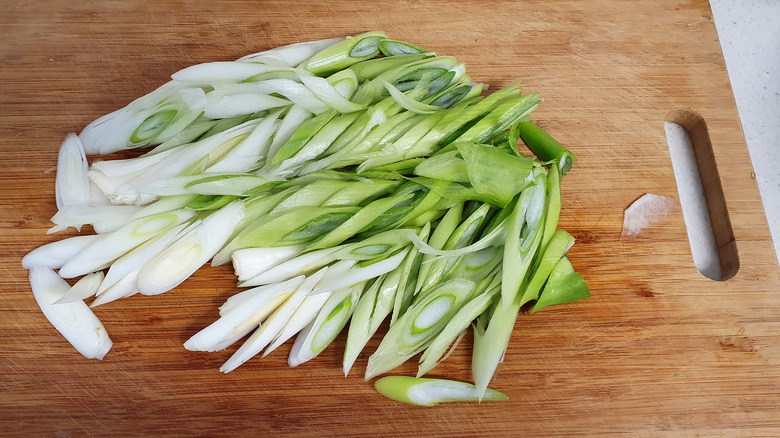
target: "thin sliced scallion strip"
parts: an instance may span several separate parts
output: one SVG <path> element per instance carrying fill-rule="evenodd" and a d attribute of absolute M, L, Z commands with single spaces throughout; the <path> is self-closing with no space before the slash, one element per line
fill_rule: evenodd
<path fill-rule="evenodd" d="M 474 325 L 474 342 L 472 358 L 472 373 L 480 401 L 485 396 L 487 387 L 505 352 L 517 318 L 519 309 L 519 300 L 509 304 L 503 304 L 500 298 L 485 329 L 478 325 Z"/>
<path fill-rule="evenodd" d="M 304 249 L 305 245 L 294 245 L 294 246 L 271 248 L 248 248 L 236 251 L 231 256 L 235 274 L 238 278 L 239 282 L 243 282 L 259 275 L 278 265 L 287 261 L 299 255 Z"/>
<path fill-rule="evenodd" d="M 425 344 L 436 336 L 470 297 L 476 286 L 473 282 L 462 279 L 454 279 L 440 285 L 421 300 L 414 303 L 407 311 L 388 331 L 376 351 L 369 359 L 365 376 L 366 381 L 400 365 L 423 349 Z"/>
<path fill-rule="evenodd" d="M 190 210 L 199 211 L 216 210 L 221 208 L 238 199 L 238 196 L 218 195 L 198 195 L 185 206 Z"/>
<path fill-rule="evenodd" d="M 255 63 L 237 62 L 211 62 L 194 65 L 181 70 L 171 75 L 172 80 L 180 84 L 185 84 L 189 86 L 206 86 L 223 82 L 238 82 L 257 74 L 277 69 L 278 67 Z"/>
<path fill-rule="evenodd" d="M 352 268 L 344 275 L 338 278 L 334 278 L 330 277 L 322 281 L 311 293 L 314 294 L 329 292 L 351 286 L 389 272 L 397 268 L 403 260 L 408 251 L 408 249 L 388 258 L 366 266 L 357 266 Z"/>
<path fill-rule="evenodd" d="M 551 161 L 555 163 L 560 170 L 562 175 L 565 175 L 577 161 L 575 156 L 566 148 L 546 132 L 531 121 L 522 121 L 517 124 L 517 130 L 520 136 L 531 151 L 542 161 Z"/>
<path fill-rule="evenodd" d="M 526 288 L 520 302 L 521 306 L 527 302 L 538 299 L 540 291 L 547 280 L 551 272 L 558 262 L 565 254 L 574 243 L 574 239 L 570 234 L 563 230 L 557 230 L 553 235 L 547 247 L 541 255 L 538 267 L 534 271 Z"/>
<path fill-rule="evenodd" d="M 389 39 L 384 39 L 379 42 L 379 49 L 386 57 L 392 57 L 402 55 L 423 54 L 428 53 L 425 49 L 410 43 Z"/>
<path fill-rule="evenodd" d="M 59 299 L 54 302 L 54 304 L 59 304 L 70 303 L 84 300 L 91 297 L 95 296 L 104 278 L 104 274 L 102 271 L 98 271 L 85 276 L 77 282 L 66 292 Z"/>
<path fill-rule="evenodd" d="M 446 402 L 479 401 L 503 401 L 509 399 L 506 395 L 492 389 L 486 389 L 482 395 L 473 384 L 451 380 L 418 378 L 405 376 L 389 376 L 376 380 L 375 389 L 382 395 L 393 400 L 413 405 L 431 407 Z"/>
<path fill-rule="evenodd" d="M 165 233 L 169 229 L 186 221 L 194 216 L 194 212 L 185 209 L 181 209 L 169 212 L 161 213 L 138 219 L 126 226 L 110 234 L 103 235 L 101 239 L 97 240 L 85 248 L 63 266 L 58 273 L 64 278 L 72 278 L 92 272 L 106 264 L 112 262 L 117 258 L 141 244 L 161 233 Z"/>
<path fill-rule="evenodd" d="M 349 67 L 349 70 L 353 71 L 360 82 L 373 79 L 385 72 L 391 69 L 425 59 L 434 55 L 427 53 L 416 52 L 412 54 L 402 54 L 367 60 L 355 64 Z M 384 42 L 380 42 L 380 50 L 382 43 Z"/>
<path fill-rule="evenodd" d="M 63 207 L 52 217 L 51 221 L 58 226 L 48 232 L 49 234 L 53 232 L 60 231 L 72 227 L 79 229 L 86 224 L 107 221 L 122 221 L 141 210 L 141 207 L 131 206 L 123 206 L 117 205 L 93 207 L 87 206 L 78 206 L 72 205 Z"/>
<path fill-rule="evenodd" d="M 276 349 L 289 339 L 296 335 L 314 320 L 332 293 L 324 293 L 306 297 L 297 310 L 293 314 L 276 336 L 274 340 L 263 353 L 262 357 L 265 357 Z"/>
<path fill-rule="evenodd" d="M 402 202 L 411 198 L 412 193 L 408 193 L 400 195 L 376 200 L 364 207 L 359 211 L 332 231 L 326 234 L 307 248 L 307 250 L 315 250 L 334 246 L 343 242 L 356 234 L 372 223 L 378 216 L 394 206 Z"/>
<path fill-rule="evenodd" d="M 268 314 L 274 310 L 275 306 L 268 306 L 269 303 L 279 305 L 277 297 L 286 297 L 293 293 L 304 281 L 304 277 L 300 276 L 283 282 L 277 283 L 248 290 L 242 293 L 247 298 L 241 299 L 241 305 L 232 307 L 229 312 L 221 313 L 222 317 L 197 333 L 183 344 L 186 349 L 192 351 L 217 351 L 225 348 L 257 326 L 260 321 L 255 316 L 260 312 Z"/>
<path fill-rule="evenodd" d="M 348 113 L 363 110 L 365 105 L 352 102 L 338 92 L 337 89 L 326 80 L 315 76 L 304 76 L 300 78 L 303 84 L 313 92 L 319 99 L 332 108 L 342 113 Z M 353 75 L 352 79 L 355 84 L 357 80 Z"/>
<path fill-rule="evenodd" d="M 230 151 L 219 161 L 208 168 L 206 172 L 211 173 L 244 172 L 248 171 L 254 167 L 255 163 L 266 156 L 271 142 L 272 137 L 280 125 L 277 121 L 281 114 L 281 111 L 274 111 L 259 123 L 249 136 L 240 144 Z"/>
<path fill-rule="evenodd" d="M 247 55 L 237 60 L 239 62 L 258 62 L 258 60 L 275 59 L 282 61 L 286 64 L 294 67 L 315 54 L 335 44 L 344 40 L 343 38 L 331 38 L 319 40 L 289 44 L 253 54 Z"/>
<path fill-rule="evenodd" d="M 85 303 L 81 301 L 59 304 L 52 304 L 58 300 L 70 289 L 69 285 L 50 268 L 33 266 L 30 270 L 30 282 L 35 299 L 45 316 L 60 333 L 84 356 L 91 359 L 102 359 L 113 345 L 103 325 Z"/>
<path fill-rule="evenodd" d="M 316 251 L 311 251 L 280 263 L 246 280 L 241 282 L 240 287 L 254 286 L 273 283 L 285 280 L 294 276 L 307 274 L 315 270 L 327 265 L 336 259 L 331 255 L 336 252 L 339 248 L 329 248 Z"/>
<path fill-rule="evenodd" d="M 189 233 L 169 246 L 162 252 L 151 259 L 143 266 L 139 275 L 138 286 L 141 293 L 147 295 L 153 295 L 166 292 L 179 285 L 216 254 L 224 245 L 244 214 L 244 205 L 240 200 L 234 202 L 208 216 Z"/>
<path fill-rule="evenodd" d="M 312 56 L 298 66 L 320 76 L 324 76 L 346 68 L 353 64 L 375 57 L 379 52 L 378 42 L 387 38 L 383 32 L 369 32 L 352 37 L 348 37 L 344 40 L 328 47 Z"/>
<path fill-rule="evenodd" d="M 112 263 L 104 279 L 97 292 L 99 294 L 115 284 L 135 270 L 139 270 L 147 261 L 159 253 L 170 243 L 185 233 L 187 228 L 191 228 L 199 223 L 199 220 L 194 223 L 183 223 L 175 226 L 122 255 Z"/>
<path fill-rule="evenodd" d="M 312 359 L 324 350 L 342 330 L 353 313 L 355 305 L 358 301 L 366 285 L 364 281 L 352 286 L 333 291 L 315 319 L 302 330 L 296 338 L 288 359 L 289 367 L 295 367 Z"/>
<path fill-rule="evenodd" d="M 452 207 L 448 211 L 434 230 L 428 242 L 429 245 L 434 248 L 443 248 L 449 238 L 455 230 L 460 222 L 462 212 L 464 204 L 460 203 Z M 423 258 L 415 288 L 414 295 L 417 295 L 422 289 L 431 267 L 430 261 L 434 258 L 429 255 L 424 255 Z"/>
<path fill-rule="evenodd" d="M 401 273 L 397 291 L 394 302 L 390 323 L 391 327 L 406 311 L 411 304 L 414 297 L 414 293 L 416 286 L 423 257 L 418 248 L 416 246 L 411 248 L 403 263 L 398 269 L 401 269 Z M 422 229 L 413 238 L 422 242 L 426 242 L 430 235 L 430 231 L 431 227 L 430 223 L 426 223 Z"/>
<path fill-rule="evenodd" d="M 343 370 L 346 377 L 361 352 L 370 339 L 376 332 L 381 324 L 392 311 L 399 285 L 404 268 L 400 267 L 377 278 L 368 289 L 364 292 L 356 306 L 351 320 L 344 353 Z"/>
<path fill-rule="evenodd" d="M 581 275 L 575 272 L 568 258 L 564 256 L 558 262 L 553 269 L 545 286 L 539 298 L 531 311 L 533 313 L 548 306 L 572 302 L 589 297 L 590 293 Z"/>
<path fill-rule="evenodd" d="M 61 146 L 59 152 L 56 177 L 55 195 L 58 209 L 68 206 L 88 206 L 90 197 L 90 184 L 87 175 L 88 166 L 84 149 L 80 140 L 76 134 L 70 133 L 66 137 Z"/>
<path fill-rule="evenodd" d="M 120 299 L 132 296 L 139 293 L 137 285 L 138 275 L 140 271 L 140 266 L 103 291 L 98 293 L 95 299 L 89 306 L 92 308 Z"/>
<path fill-rule="evenodd" d="M 382 83 L 391 95 L 401 106 L 409 111 L 419 114 L 432 114 L 441 110 L 441 107 L 426 104 L 418 101 L 406 94 L 405 94 L 387 81 L 382 81 Z"/>
<path fill-rule="evenodd" d="M 33 250 L 22 258 L 22 265 L 25 269 L 29 269 L 35 266 L 55 269 L 59 269 L 68 261 L 85 248 L 95 241 L 102 237 L 98 235 L 83 235 L 68 238 L 41 246 Z"/>
<path fill-rule="evenodd" d="M 316 273 L 306 278 L 291 296 L 277 309 L 268 318 L 242 346 L 220 367 L 220 371 L 224 373 L 229 373 L 253 357 L 265 348 L 276 336 L 285 324 L 301 304 L 312 289 L 327 271 L 327 267 L 320 270 Z"/>
<path fill-rule="evenodd" d="M 440 361 L 439 359 L 445 354 L 447 349 L 463 330 L 467 328 L 475 318 L 484 312 L 490 305 L 499 289 L 495 288 L 492 292 L 486 292 L 469 301 L 449 320 L 444 328 L 432 341 L 421 358 L 422 362 L 418 367 L 417 377 L 421 377 L 433 369 Z"/>

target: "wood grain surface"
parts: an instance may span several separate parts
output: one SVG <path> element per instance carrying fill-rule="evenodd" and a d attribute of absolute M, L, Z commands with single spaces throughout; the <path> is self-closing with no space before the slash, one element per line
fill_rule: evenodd
<path fill-rule="evenodd" d="M 492 1 L 308 1 L 304 2 L 60 1 L 5 1 L 0 12 L 0 268 L 0 434 L 47 436 L 203 435 L 416 436 L 772 435 L 780 435 L 780 275 L 707 1 L 496 2 Z M 115 345 L 103 362 L 84 359 L 48 323 L 34 301 L 20 258 L 35 247 L 62 237 L 44 234 L 55 211 L 53 167 L 64 135 L 154 89 L 180 68 L 200 62 L 227 60 L 287 43 L 353 34 L 376 29 L 467 63 L 470 76 L 496 89 L 522 77 L 526 91 L 539 91 L 544 99 L 534 119 L 576 153 L 580 162 L 564 179 L 561 225 L 578 239 L 569 256 L 591 287 L 592 299 L 519 317 L 506 357 L 491 385 L 509 395 L 509 402 L 414 408 L 384 399 L 356 373 L 345 379 L 341 372 L 343 334 L 320 357 L 293 370 L 287 367 L 288 344 L 264 359 L 256 358 L 226 376 L 217 368 L 237 347 L 218 353 L 189 353 L 181 343 L 217 317 L 217 305 L 237 291 L 230 267 L 203 268 L 176 290 L 158 297 L 132 297 L 96 309 Z M 673 108 L 692 108 L 707 122 L 739 258 L 739 271 L 729 281 L 715 282 L 702 277 L 693 266 L 680 207 L 635 239 L 620 238 L 623 210 L 645 192 L 678 198 L 663 127 L 664 116 Z M 431 374 L 470 381 L 470 335 L 454 355 Z M 410 362 L 396 371 L 408 374 L 417 368 Z M 354 369 L 366 367 L 363 356 Z"/>

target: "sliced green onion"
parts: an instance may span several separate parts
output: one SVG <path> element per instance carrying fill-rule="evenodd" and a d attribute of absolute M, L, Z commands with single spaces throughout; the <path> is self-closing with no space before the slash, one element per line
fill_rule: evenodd
<path fill-rule="evenodd" d="M 87 175 L 88 166 L 84 149 L 81 142 L 76 134 L 70 133 L 66 137 L 61 146 L 59 152 L 56 177 L 55 195 L 58 209 L 68 206 L 76 205 L 81 206 L 87 206 L 89 203 L 91 189 Z"/>
<path fill-rule="evenodd" d="M 220 371 L 226 373 L 231 372 L 264 349 L 276 336 L 289 319 L 298 308 L 317 283 L 326 273 L 328 268 L 325 267 L 305 279 L 292 295 L 271 315 L 268 318 L 267 322 L 260 326 L 250 338 L 220 367 Z"/>
<path fill-rule="evenodd" d="M 62 297 L 53 303 L 55 304 L 70 303 L 83 300 L 95 296 L 104 278 L 104 274 L 102 271 L 98 271 L 85 276 L 73 285 L 68 291 L 64 293 Z"/>
<path fill-rule="evenodd" d="M 365 281 L 352 286 L 332 292 L 330 296 L 319 312 L 315 320 L 308 324 L 298 335 L 291 350 L 288 361 L 289 366 L 295 367 L 312 359 L 318 355 L 336 338 L 348 321 L 354 310 L 354 306 L 358 301 L 366 285 Z"/>
<path fill-rule="evenodd" d="M 407 311 L 388 331 L 376 351 L 369 359 L 365 379 L 369 380 L 400 365 L 416 354 L 445 327 L 447 323 L 469 298 L 477 285 L 472 282 L 462 279 L 454 279 L 440 285 L 429 293 L 425 298 L 414 303 Z"/>
<path fill-rule="evenodd" d="M 431 407 L 446 402 L 473 401 L 501 401 L 509 399 L 506 394 L 488 388 L 482 396 L 474 385 L 463 382 L 440 379 L 431 379 L 402 376 L 387 376 L 375 381 L 375 389 L 382 395 L 396 401 L 413 405 Z"/>
<path fill-rule="evenodd" d="M 139 245 L 177 225 L 193 217 L 194 212 L 185 209 L 181 209 L 169 212 L 161 213 L 136 220 L 124 227 L 95 241 L 62 266 L 59 272 L 63 278 L 71 278 L 93 272 Z"/>
<path fill-rule="evenodd" d="M 203 219 L 201 223 L 190 231 L 187 235 L 175 241 L 162 252 L 148 261 L 141 270 L 138 281 L 138 287 L 141 293 L 147 295 L 154 295 L 166 292 L 179 285 L 216 254 L 224 245 L 243 216 L 244 212 L 244 204 L 238 200 L 234 202 Z"/>
<path fill-rule="evenodd" d="M 464 329 L 466 329 L 473 320 L 487 309 L 494 300 L 496 293 L 499 289 L 497 288 L 490 292 L 484 293 L 466 303 L 447 323 L 443 330 L 437 335 L 426 349 L 421 359 L 422 363 L 419 366 L 417 377 L 421 377 L 433 369 L 439 363 L 439 359 L 444 355 L 448 347 Z"/>
<path fill-rule="evenodd" d="M 296 66 L 308 58 L 321 51 L 335 44 L 344 40 L 343 38 L 331 38 L 320 40 L 291 44 L 244 56 L 237 61 L 242 62 L 262 62 L 269 59 L 275 59 L 281 61 L 290 66 Z"/>
<path fill-rule="evenodd" d="M 103 236 L 97 235 L 85 235 L 72 237 L 44 245 L 33 250 L 22 258 L 22 265 L 25 269 L 29 269 L 35 266 L 56 269 L 60 268 L 82 250 L 101 238 Z"/>
<path fill-rule="evenodd" d="M 517 123 L 517 131 L 530 150 L 542 161 L 550 161 L 556 164 L 564 176 L 577 161 L 575 156 L 566 148 L 546 132 L 531 121 L 525 121 Z"/>
<path fill-rule="evenodd" d="M 241 305 L 233 307 L 230 312 L 225 312 L 218 320 L 191 337 L 184 345 L 187 350 L 194 351 L 216 351 L 224 349 L 256 327 L 259 323 L 258 318 L 253 318 L 260 312 L 270 314 L 279 303 L 277 297 L 286 297 L 292 294 L 304 281 L 304 277 L 300 276 L 287 281 L 260 287 L 242 292 L 245 298 L 241 299 Z"/>
<path fill-rule="evenodd" d="M 564 256 L 558 262 L 553 269 L 545 286 L 539 298 L 531 311 L 532 314 L 543 308 L 548 306 L 572 302 L 589 297 L 590 292 L 581 275 L 575 272 L 568 258 Z"/>
<path fill-rule="evenodd" d="M 84 356 L 91 359 L 102 359 L 113 345 L 103 325 L 83 301 L 78 301 L 67 303 L 53 304 L 58 300 L 70 289 L 69 285 L 50 268 L 33 266 L 30 270 L 30 281 L 35 299 L 46 317 L 59 332 Z"/>
<path fill-rule="evenodd" d="M 398 89 L 388 82 L 383 80 L 382 83 L 391 95 L 401 106 L 409 111 L 419 114 L 431 114 L 441 110 L 441 108 L 436 106 L 425 104 L 416 100 Z"/>
<path fill-rule="evenodd" d="M 299 255 L 305 247 L 304 245 L 297 245 L 293 246 L 274 248 L 249 248 L 236 251 L 231 256 L 235 274 L 240 282 L 246 281 L 263 273 Z"/>
<path fill-rule="evenodd" d="M 352 37 L 348 37 L 345 40 L 332 45 L 309 58 L 298 66 L 320 76 L 324 76 L 346 68 L 354 64 L 375 57 L 379 52 L 378 42 L 387 38 L 382 32 L 369 32 Z"/>
<path fill-rule="evenodd" d="M 384 39 L 379 42 L 379 49 L 385 56 L 390 57 L 427 53 L 427 51 L 418 46 L 405 42 L 389 39 Z"/>

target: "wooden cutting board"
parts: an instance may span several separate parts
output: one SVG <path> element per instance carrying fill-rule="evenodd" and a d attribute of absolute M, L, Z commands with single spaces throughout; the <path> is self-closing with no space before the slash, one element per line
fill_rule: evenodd
<path fill-rule="evenodd" d="M 12 435 L 313 435 L 342 436 L 390 435 L 459 436 L 494 435 L 780 435 L 780 275 L 707 1 L 476 2 L 338 1 L 302 2 L 64 2 L 5 2 L 0 18 L 0 162 L 2 273 L 0 280 L 0 431 Z M 294 370 L 287 367 L 288 344 L 263 360 L 256 358 L 226 376 L 216 369 L 235 349 L 213 354 L 187 352 L 181 343 L 217 317 L 217 305 L 237 291 L 230 268 L 203 268 L 175 291 L 156 297 L 133 297 L 97 309 L 115 344 L 103 362 L 84 359 L 50 326 L 34 302 L 20 258 L 35 247 L 62 237 L 44 234 L 55 208 L 53 167 L 64 135 L 154 89 L 180 68 L 200 62 L 227 60 L 287 43 L 360 33 L 376 29 L 467 63 L 470 76 L 496 89 L 522 77 L 526 91 L 539 91 L 545 100 L 534 118 L 577 154 L 580 163 L 564 180 L 564 208 L 560 224 L 578 239 L 569 257 L 590 285 L 593 298 L 519 318 L 506 358 L 490 386 L 509 394 L 509 402 L 414 408 L 381 398 L 357 372 L 344 379 L 340 369 L 344 335 L 318 358 Z M 623 210 L 645 192 L 678 198 L 662 123 L 669 111 L 682 106 L 699 112 L 708 126 L 739 259 L 739 271 L 729 281 L 715 282 L 702 277 L 694 267 L 679 207 L 636 239 L 620 239 Z M 434 375 L 470 381 L 470 335 L 452 357 L 434 371 Z M 416 368 L 411 362 L 396 371 L 410 375 Z M 367 362 L 363 356 L 354 368 L 361 371 Z"/>

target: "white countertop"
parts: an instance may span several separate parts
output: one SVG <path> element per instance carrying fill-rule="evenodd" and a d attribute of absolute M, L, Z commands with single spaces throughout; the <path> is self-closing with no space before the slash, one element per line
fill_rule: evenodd
<path fill-rule="evenodd" d="M 780 264 L 780 0 L 710 0 L 711 8 L 721 44 L 743 129 L 768 221 L 775 249 L 775 254 Z"/>

